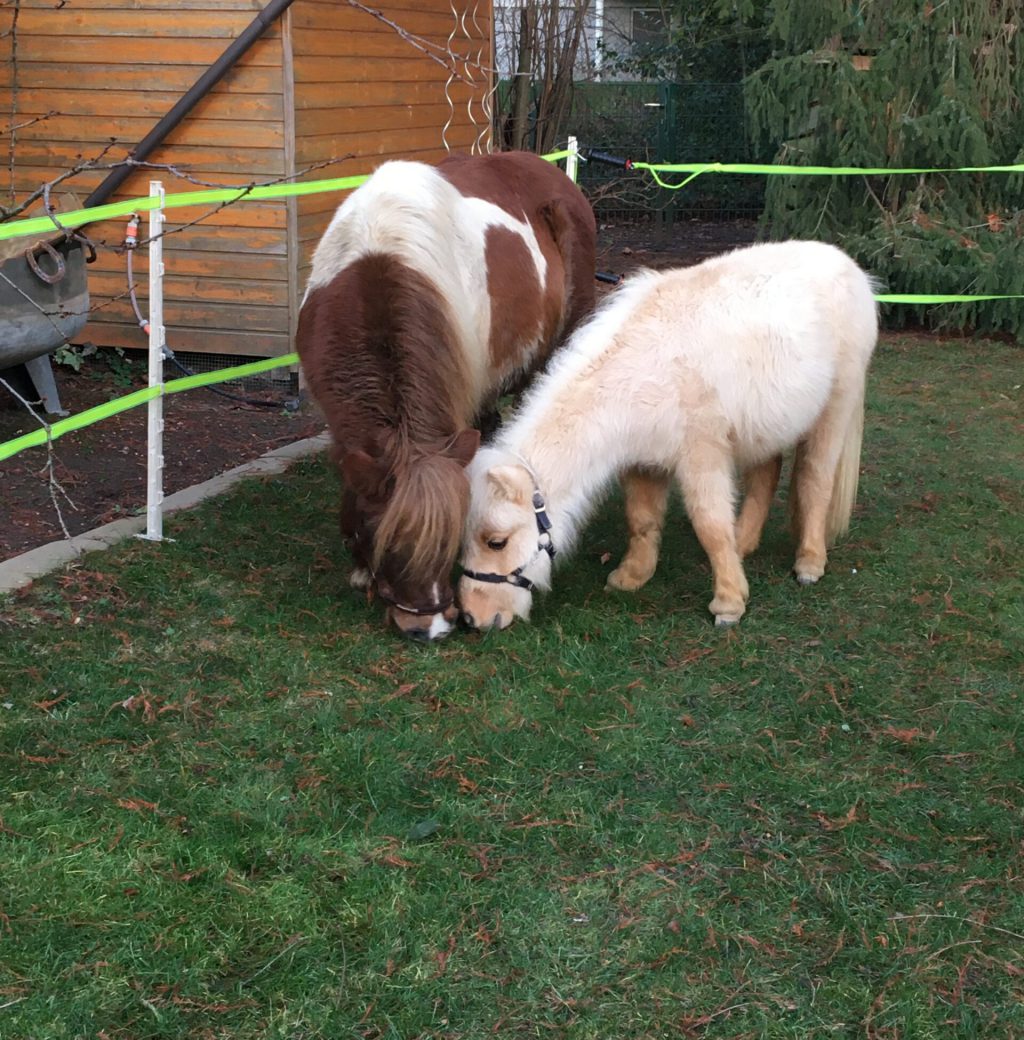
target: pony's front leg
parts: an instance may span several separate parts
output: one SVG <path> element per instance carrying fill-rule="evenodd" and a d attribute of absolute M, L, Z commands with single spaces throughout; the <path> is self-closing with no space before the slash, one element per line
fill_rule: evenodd
<path fill-rule="evenodd" d="M 778 455 L 745 471 L 743 477 L 745 496 L 736 524 L 736 536 L 737 550 L 742 558 L 754 552 L 759 544 L 762 533 L 779 480 L 782 466 L 782 456 Z"/>
<path fill-rule="evenodd" d="M 639 468 L 624 471 L 620 476 L 625 498 L 625 508 L 629 541 L 625 555 L 617 568 L 608 575 L 606 588 L 632 592 L 642 587 L 652 577 L 657 565 L 669 491 L 669 474 Z"/>
<path fill-rule="evenodd" d="M 357 509 L 355 495 L 346 487 L 342 493 L 342 503 L 340 512 L 339 523 L 342 536 L 348 547 L 352 558 L 352 569 L 349 576 L 349 584 L 356 589 L 368 589 L 372 582 L 372 574 L 363 552 L 363 540 L 361 536 L 361 523 Z"/>
<path fill-rule="evenodd" d="M 731 471 L 731 460 L 725 458 L 709 459 L 706 452 L 697 451 L 691 454 L 679 468 L 678 474 L 686 507 L 695 533 L 709 559 L 712 570 L 714 595 L 709 605 L 717 626 L 731 625 L 739 621 L 745 611 L 749 588 L 736 542 L 734 506 L 734 483 Z"/>

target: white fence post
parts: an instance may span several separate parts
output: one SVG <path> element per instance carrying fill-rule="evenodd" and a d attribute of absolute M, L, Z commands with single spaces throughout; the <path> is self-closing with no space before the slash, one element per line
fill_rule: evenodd
<path fill-rule="evenodd" d="M 579 151 L 577 138 L 574 136 L 569 136 L 567 146 L 569 154 L 566 160 L 566 173 L 573 182 L 577 183 L 578 165 L 578 159 Z"/>
<path fill-rule="evenodd" d="M 164 189 L 161 181 L 153 180 L 150 184 L 150 195 L 159 199 L 158 206 L 149 212 L 149 387 L 160 387 L 160 392 L 148 402 L 147 501 L 147 525 L 145 539 L 159 541 L 163 539 L 162 514 L 163 490 L 163 355 L 165 340 L 165 330 L 163 322 L 163 280 L 164 270 L 162 245 Z"/>

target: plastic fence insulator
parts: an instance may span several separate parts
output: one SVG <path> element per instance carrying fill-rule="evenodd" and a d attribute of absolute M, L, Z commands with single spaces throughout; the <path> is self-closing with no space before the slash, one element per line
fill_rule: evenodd
<path fill-rule="evenodd" d="M 596 162 L 630 171 L 634 170 L 634 162 L 630 159 L 613 155 L 602 151 L 591 149 L 586 149 L 581 152 L 584 159 L 589 162 Z"/>
<path fill-rule="evenodd" d="M 140 222 L 140 217 L 138 213 L 132 213 L 126 227 L 125 236 L 123 244 L 126 249 L 134 249 L 138 243 L 138 230 Z"/>

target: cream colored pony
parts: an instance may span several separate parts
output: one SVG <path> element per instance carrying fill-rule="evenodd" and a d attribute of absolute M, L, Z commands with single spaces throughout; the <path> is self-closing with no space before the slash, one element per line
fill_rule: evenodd
<path fill-rule="evenodd" d="M 790 511 L 798 545 L 794 571 L 800 584 L 817 583 L 826 566 L 826 545 L 847 530 L 858 483 L 866 371 L 877 339 L 877 315 L 871 279 L 841 250 L 822 243 L 794 241 L 751 246 L 688 268 L 634 275 L 570 339 L 528 396 L 515 420 L 470 463 L 471 503 L 465 530 L 460 600 L 464 618 L 473 628 L 506 627 L 516 617 L 529 618 L 533 588 L 549 589 L 553 554 L 567 552 L 602 492 L 617 475 L 624 486 L 629 542 L 625 557 L 608 578 L 608 587 L 634 591 L 650 580 L 657 563 L 670 479 L 677 478 L 692 526 L 712 565 L 714 592 L 709 608 L 720 626 L 735 623 L 743 615 L 749 592 L 741 560 L 757 547 L 779 477 L 783 451 L 796 446 Z M 738 474 L 747 494 L 736 516 Z"/>

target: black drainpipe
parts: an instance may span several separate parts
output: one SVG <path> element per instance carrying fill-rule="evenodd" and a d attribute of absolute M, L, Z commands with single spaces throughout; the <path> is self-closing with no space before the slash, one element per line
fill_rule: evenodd
<path fill-rule="evenodd" d="M 181 122 L 198 102 L 214 87 L 252 45 L 291 4 L 294 0 L 271 0 L 267 5 L 179 100 L 130 153 L 131 158 L 140 162 L 145 160 Z M 85 200 L 84 207 L 98 206 L 106 201 L 136 169 L 130 165 L 116 167 Z"/>

